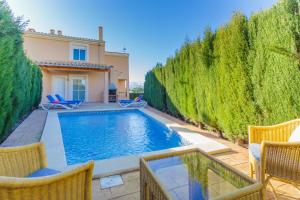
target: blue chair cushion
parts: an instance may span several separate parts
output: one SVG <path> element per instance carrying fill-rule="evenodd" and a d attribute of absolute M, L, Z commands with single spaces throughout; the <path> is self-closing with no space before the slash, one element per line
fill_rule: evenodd
<path fill-rule="evenodd" d="M 249 149 L 251 153 L 256 160 L 260 160 L 261 146 L 260 144 L 253 144 L 255 143 L 249 145 Z"/>
<path fill-rule="evenodd" d="M 133 100 L 127 100 L 123 99 L 125 100 L 119 100 L 120 103 L 125 104 L 131 103 L 135 101 Z"/>
<path fill-rule="evenodd" d="M 34 172 L 28 176 L 26 177 L 28 178 L 39 177 L 52 175 L 60 173 L 60 171 L 53 169 L 48 168 L 45 168 L 38 170 Z"/>

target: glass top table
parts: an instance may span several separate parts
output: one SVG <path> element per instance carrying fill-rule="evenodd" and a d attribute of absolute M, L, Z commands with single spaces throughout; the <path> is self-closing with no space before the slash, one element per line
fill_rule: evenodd
<path fill-rule="evenodd" d="M 189 200 L 228 199 L 232 196 L 232 199 L 238 199 L 237 197 L 241 195 L 246 199 L 244 193 L 249 190 L 254 191 L 250 195 L 249 199 L 259 199 L 262 197 L 261 184 L 256 182 L 250 178 L 218 160 L 197 149 L 190 149 L 188 150 L 175 152 L 160 155 L 145 157 L 141 159 L 141 199 L 160 199 Z"/>

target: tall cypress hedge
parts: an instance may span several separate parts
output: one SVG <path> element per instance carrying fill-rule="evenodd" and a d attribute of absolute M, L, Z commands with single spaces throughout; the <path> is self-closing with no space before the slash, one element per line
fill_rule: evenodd
<path fill-rule="evenodd" d="M 5 2 L 0 1 L 0 143 L 4 138 L 4 137 L 19 120 L 36 106 L 39 104 L 41 96 L 41 79 L 42 75 L 38 66 L 34 64 L 24 55 L 22 34 L 25 25 L 20 18 L 15 18 Z"/>
<path fill-rule="evenodd" d="M 215 73 L 216 82 L 215 82 L 217 90 L 216 99 L 217 110 L 216 117 L 218 121 L 218 125 L 222 128 L 221 130 L 232 137 L 243 137 L 243 131 L 247 129 L 247 125 L 253 122 L 255 118 L 255 112 L 251 90 L 251 80 L 249 72 L 250 71 L 247 58 L 249 49 L 248 39 L 247 18 L 238 12 L 232 18 L 229 24 L 224 27 L 221 27 L 216 33 L 216 38 L 214 43 L 215 65 L 216 70 Z"/>
<path fill-rule="evenodd" d="M 255 101 L 258 108 L 260 124 L 270 124 L 277 123 L 298 117 L 300 113 L 300 83 L 299 60 L 277 52 L 276 48 L 284 49 L 288 52 L 297 53 L 300 44 L 299 1 L 293 0 L 287 0 L 275 5 L 272 9 L 257 14 L 252 17 L 249 22 L 249 31 L 251 45 L 249 57 L 249 62 L 252 68 L 252 82 Z"/>
<path fill-rule="evenodd" d="M 253 124 L 264 125 L 277 123 L 299 117 L 300 113 L 300 74 L 299 70 L 300 56 L 300 30 L 299 0 L 281 0 L 270 9 L 254 14 L 248 20 L 242 13 L 235 13 L 230 21 L 225 25 L 219 28 L 214 32 L 209 29 L 205 31 L 204 37 L 195 41 L 187 41 L 173 57 L 168 58 L 166 64 L 147 73 L 144 86 L 145 90 L 145 97 L 149 104 L 175 116 L 179 116 L 187 120 L 198 123 L 203 123 L 220 131 L 228 138 L 247 138 L 247 125 Z M 157 84 L 160 91 L 164 91 L 164 96 L 156 96 Z M 152 103 L 156 99 L 163 103 L 158 106 Z"/>
<path fill-rule="evenodd" d="M 166 111 L 166 94 L 164 86 L 163 88 L 164 78 L 163 73 L 160 72 L 164 69 L 162 69 L 162 65 L 161 64 L 157 64 L 155 68 L 151 71 L 150 70 L 146 76 L 146 80 L 144 80 L 148 83 L 149 87 L 145 88 L 143 88 L 147 90 L 148 91 L 144 91 L 144 98 L 147 99 L 148 99 L 148 103 L 152 105 L 158 109 L 164 111 Z M 153 98 L 150 96 L 147 95 L 153 95 L 151 94 L 155 94 L 155 98 Z"/>

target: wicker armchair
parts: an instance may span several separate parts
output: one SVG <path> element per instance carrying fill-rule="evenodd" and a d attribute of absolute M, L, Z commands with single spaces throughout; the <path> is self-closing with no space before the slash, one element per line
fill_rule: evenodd
<path fill-rule="evenodd" d="M 287 143 L 279 142 L 262 142 L 261 172 L 260 170 L 262 184 L 266 186 L 271 178 L 275 178 L 276 179 L 293 185 L 299 189 L 300 179 L 300 142 Z M 276 192 L 271 184 L 273 190 L 276 196 Z"/>
<path fill-rule="evenodd" d="M 260 149 L 260 158 L 259 160 L 253 156 L 253 153 L 249 151 L 250 174 L 252 178 L 254 174 L 254 169 L 256 169 L 256 174 L 258 179 L 266 186 L 271 178 L 274 178 L 278 180 L 296 185 L 300 184 L 300 142 L 288 142 L 289 138 L 296 127 L 300 125 L 300 119 L 297 119 L 276 125 L 270 126 L 249 126 L 249 145 L 254 144 L 261 144 Z M 275 190 L 271 184 L 273 190 L 276 196 Z"/>
<path fill-rule="evenodd" d="M 43 143 L 37 143 L 35 144 L 19 147 L 0 148 L 0 200 L 8 200 L 12 199 L 17 200 L 22 200 L 24 199 L 29 200 L 33 199 L 54 200 L 66 199 L 79 200 L 92 200 L 92 180 L 93 162 L 89 162 L 73 169 L 53 175 L 34 178 L 27 178 L 25 177 L 40 169 L 47 167 L 47 164 L 44 147 Z"/>

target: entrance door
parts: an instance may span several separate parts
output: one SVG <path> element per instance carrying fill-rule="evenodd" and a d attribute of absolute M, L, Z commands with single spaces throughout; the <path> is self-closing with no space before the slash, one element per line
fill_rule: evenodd
<path fill-rule="evenodd" d="M 86 100 L 87 82 L 85 77 L 76 77 L 72 78 L 71 86 L 72 94 L 72 99 L 75 100 L 85 101 Z"/>
<path fill-rule="evenodd" d="M 62 96 L 64 98 L 65 98 L 66 92 L 66 77 L 62 76 L 54 76 L 52 86 L 52 95 L 58 94 Z"/>

